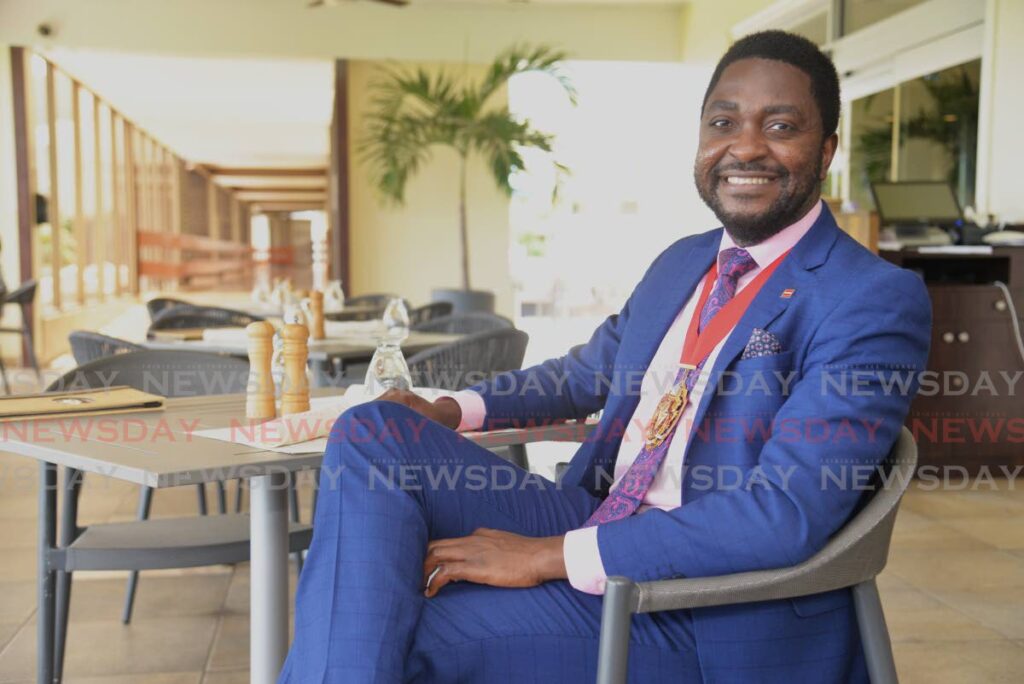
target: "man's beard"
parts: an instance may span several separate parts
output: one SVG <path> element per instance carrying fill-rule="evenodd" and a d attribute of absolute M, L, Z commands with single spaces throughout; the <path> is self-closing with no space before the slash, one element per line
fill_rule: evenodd
<path fill-rule="evenodd" d="M 700 197 L 713 212 L 737 245 L 744 246 L 759 244 L 800 219 L 809 209 L 808 204 L 811 198 L 820 194 L 820 175 L 822 163 L 820 157 L 812 173 L 795 176 L 783 168 L 772 168 L 758 164 L 736 164 L 711 170 L 707 183 L 699 174 L 699 170 L 695 170 L 695 181 Z M 730 214 L 722 205 L 717 192 L 719 185 L 725 182 L 724 177 L 728 171 L 762 172 L 778 176 L 779 193 L 766 212 L 758 215 L 742 214 Z"/>

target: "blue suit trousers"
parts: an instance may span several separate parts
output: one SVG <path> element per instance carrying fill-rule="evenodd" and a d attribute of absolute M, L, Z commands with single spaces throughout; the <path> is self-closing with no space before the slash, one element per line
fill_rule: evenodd
<path fill-rule="evenodd" d="M 348 410 L 335 424 L 323 462 L 313 540 L 297 591 L 294 642 L 279 680 L 281 684 L 438 683 L 556 682 L 566 684 L 595 680 L 602 597 L 577 592 L 564 580 L 526 589 L 506 589 L 466 583 L 449 584 L 432 600 L 422 596 L 423 566 L 427 540 L 465 536 L 481 526 L 536 537 L 558 535 L 581 526 L 600 502 L 580 487 L 561 487 L 516 467 L 449 430 L 399 404 L 376 401 Z M 701 682 L 691 617 L 687 611 L 635 616 L 633 623 L 630 666 L 631 682 Z"/>

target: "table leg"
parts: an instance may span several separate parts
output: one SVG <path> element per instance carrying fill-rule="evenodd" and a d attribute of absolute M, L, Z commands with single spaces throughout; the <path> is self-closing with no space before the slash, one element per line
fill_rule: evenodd
<path fill-rule="evenodd" d="M 57 483 L 57 468 L 53 463 L 40 463 L 38 527 L 38 602 L 37 625 L 37 684 L 52 684 L 54 675 L 55 603 L 55 573 L 50 566 L 49 553 L 56 543 Z"/>
<path fill-rule="evenodd" d="M 251 571 L 250 661 L 250 683 L 255 684 L 274 684 L 286 657 L 288 645 L 288 573 L 287 473 L 276 473 L 269 475 L 254 477 L 250 479 Z"/>

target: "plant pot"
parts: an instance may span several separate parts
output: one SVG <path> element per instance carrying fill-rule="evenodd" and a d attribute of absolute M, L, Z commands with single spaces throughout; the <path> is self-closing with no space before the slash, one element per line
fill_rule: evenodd
<path fill-rule="evenodd" d="M 432 301 L 450 302 L 453 306 L 453 314 L 480 312 L 493 313 L 495 302 L 494 293 L 489 291 L 454 289 L 441 288 L 432 290 Z"/>

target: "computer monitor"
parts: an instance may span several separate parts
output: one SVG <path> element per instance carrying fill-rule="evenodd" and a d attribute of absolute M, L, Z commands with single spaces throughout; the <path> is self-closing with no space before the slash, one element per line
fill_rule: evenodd
<path fill-rule="evenodd" d="M 872 191 L 882 225 L 946 225 L 955 223 L 962 218 L 961 208 L 951 185 L 943 181 L 904 181 L 872 183 Z"/>

